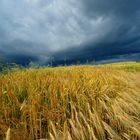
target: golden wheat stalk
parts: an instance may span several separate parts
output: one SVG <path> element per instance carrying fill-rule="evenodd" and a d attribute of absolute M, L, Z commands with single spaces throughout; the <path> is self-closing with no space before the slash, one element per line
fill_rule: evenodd
<path fill-rule="evenodd" d="M 11 133 L 10 135 L 11 131 L 10 127 L 9 127 L 6 133 L 6 140 L 10 140 L 11 137 Z"/>

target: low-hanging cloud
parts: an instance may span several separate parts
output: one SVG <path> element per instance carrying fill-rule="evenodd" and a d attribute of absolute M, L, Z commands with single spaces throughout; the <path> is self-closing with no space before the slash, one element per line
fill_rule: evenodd
<path fill-rule="evenodd" d="M 129 54 L 140 53 L 140 0 L 131 1 L 133 0 L 81 0 L 77 1 L 73 0 L 21 0 L 23 1 L 15 0 L 0 0 L 0 53 L 2 58 L 6 61 L 14 61 L 23 64 L 23 61 L 29 62 L 29 60 L 34 61 L 38 63 L 45 64 L 53 57 L 56 63 L 63 63 L 67 58 L 67 61 L 72 62 L 79 60 L 83 61 L 97 59 L 104 59 L 105 57 L 112 56 Z"/>

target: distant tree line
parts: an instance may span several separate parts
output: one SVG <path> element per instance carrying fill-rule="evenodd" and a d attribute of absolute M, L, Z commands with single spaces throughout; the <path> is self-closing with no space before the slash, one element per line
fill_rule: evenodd
<path fill-rule="evenodd" d="M 18 65 L 14 63 L 4 63 L 0 62 L 0 73 L 7 73 L 7 72 L 12 70 L 15 69 L 19 69 L 24 68 L 20 65 Z"/>

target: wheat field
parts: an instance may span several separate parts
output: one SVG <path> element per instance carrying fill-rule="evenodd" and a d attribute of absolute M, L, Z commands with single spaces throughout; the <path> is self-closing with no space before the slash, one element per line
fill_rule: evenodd
<path fill-rule="evenodd" d="M 139 140 L 140 138 L 140 63 L 119 63 L 110 65 L 94 66 L 87 65 L 83 66 L 73 66 L 50 68 L 45 68 L 33 69 L 35 68 L 16 70 L 0 75 L 0 140 Z"/>

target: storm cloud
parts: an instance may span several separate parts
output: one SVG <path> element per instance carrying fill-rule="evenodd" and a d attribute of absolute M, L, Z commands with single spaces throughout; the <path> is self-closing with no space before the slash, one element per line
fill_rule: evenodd
<path fill-rule="evenodd" d="M 0 3 L 0 59 L 9 62 L 15 62 L 21 64 L 27 64 L 31 61 L 41 64 L 46 64 L 53 59 L 54 63 L 58 64 L 69 63 L 74 63 L 78 61 L 85 63 L 87 60 L 91 62 L 95 60 L 100 61 L 110 58 L 125 59 L 129 60 L 134 58 L 135 59 L 140 59 L 139 52 L 140 54 L 140 1 L 138 0 L 92 0 L 81 0 L 77 1 L 73 0 L 24 0 L 21 1 L 17 0 L 1 0 Z M 131 55 L 130 59 L 128 56 Z"/>

